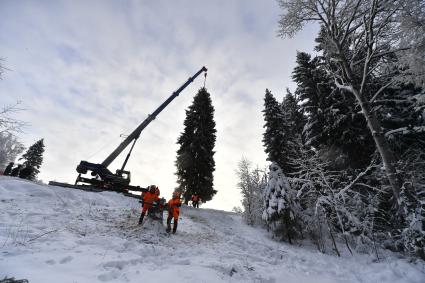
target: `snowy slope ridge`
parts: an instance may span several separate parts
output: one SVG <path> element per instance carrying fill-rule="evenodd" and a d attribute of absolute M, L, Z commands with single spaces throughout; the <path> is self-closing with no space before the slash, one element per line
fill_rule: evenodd
<path fill-rule="evenodd" d="M 47 283 L 52 282 L 286 282 L 425 282 L 423 264 L 412 264 L 394 255 L 388 256 L 380 263 L 365 255 L 345 256 L 341 258 L 321 254 L 313 249 L 293 246 L 273 241 L 264 230 L 246 226 L 238 215 L 227 212 L 205 209 L 195 209 L 183 206 L 177 235 L 167 235 L 162 224 L 148 219 L 141 228 L 136 225 L 139 214 L 139 204 L 137 200 L 112 192 L 94 193 L 37 184 L 14 178 L 1 176 L 0 181 L 0 280 L 6 276 L 21 279 L 28 279 L 30 283 L 39 282 Z"/>

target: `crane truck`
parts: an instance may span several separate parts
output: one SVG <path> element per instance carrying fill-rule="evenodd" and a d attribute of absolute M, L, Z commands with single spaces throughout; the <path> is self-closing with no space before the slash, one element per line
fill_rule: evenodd
<path fill-rule="evenodd" d="M 135 144 L 141 133 L 157 116 L 163 109 L 169 105 L 171 101 L 175 99 L 186 87 L 194 81 L 194 79 L 204 72 L 206 77 L 207 68 L 203 66 L 202 68 L 191 77 L 181 86 L 151 114 L 129 135 L 125 138 L 111 154 L 101 163 L 94 163 L 82 160 L 76 169 L 78 175 L 74 185 L 70 184 L 53 181 L 49 181 L 49 185 L 59 186 L 79 189 L 91 191 L 98 191 L 111 190 L 123 193 L 128 196 L 133 196 L 139 198 L 139 197 L 128 192 L 131 191 L 145 191 L 148 189 L 138 186 L 130 185 L 131 177 L 130 171 L 124 170 L 132 152 Z M 108 167 L 127 147 L 131 142 L 132 144 L 128 153 L 120 169 L 117 169 L 115 173 L 111 172 Z M 91 177 L 82 176 L 90 173 Z"/>

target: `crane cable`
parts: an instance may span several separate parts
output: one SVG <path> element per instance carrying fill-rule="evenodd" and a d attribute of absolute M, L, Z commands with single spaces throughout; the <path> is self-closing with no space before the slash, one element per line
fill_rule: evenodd
<path fill-rule="evenodd" d="M 87 160 L 92 158 L 102 151 L 106 149 L 108 147 L 118 139 L 118 137 L 116 137 L 112 139 L 100 147 L 100 149 L 95 152 L 87 158 Z"/>
<path fill-rule="evenodd" d="M 203 88 L 205 88 L 206 81 L 207 77 L 207 72 L 205 72 L 204 75 L 204 83 Z"/>

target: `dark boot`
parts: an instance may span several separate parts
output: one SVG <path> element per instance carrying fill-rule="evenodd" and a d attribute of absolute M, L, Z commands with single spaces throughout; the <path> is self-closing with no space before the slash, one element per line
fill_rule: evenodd
<path fill-rule="evenodd" d="M 166 231 L 167 233 L 171 232 L 171 217 L 168 217 L 167 220 L 167 226 Z"/>
<path fill-rule="evenodd" d="M 175 234 L 177 229 L 178 224 L 178 220 L 176 219 L 174 219 L 173 230 L 173 234 Z"/>
<path fill-rule="evenodd" d="M 138 225 L 139 224 L 140 226 L 143 222 L 143 218 L 144 220 L 145 213 L 142 213 L 139 219 Z"/>

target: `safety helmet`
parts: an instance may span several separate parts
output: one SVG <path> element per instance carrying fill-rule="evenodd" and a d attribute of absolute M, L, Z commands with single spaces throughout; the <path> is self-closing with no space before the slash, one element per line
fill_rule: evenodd
<path fill-rule="evenodd" d="M 173 199 L 181 198 L 180 197 L 180 192 L 174 192 L 173 195 Z"/>
<path fill-rule="evenodd" d="M 155 185 L 151 185 L 149 190 L 151 193 L 155 193 L 156 186 Z"/>

